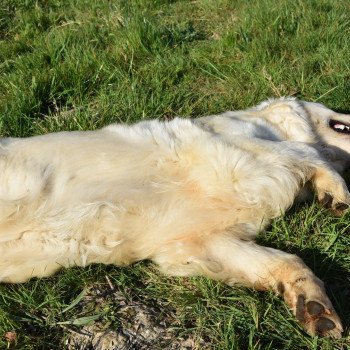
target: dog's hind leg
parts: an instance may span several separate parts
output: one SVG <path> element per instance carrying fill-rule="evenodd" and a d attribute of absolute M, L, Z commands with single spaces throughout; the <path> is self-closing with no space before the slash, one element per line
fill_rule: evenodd
<path fill-rule="evenodd" d="M 64 256 L 64 252 L 69 250 L 62 241 L 61 244 L 54 245 L 46 241 L 40 237 L 35 237 L 36 232 L 27 232 L 26 234 L 31 235 L 33 239 L 27 240 L 14 240 L 0 245 L 0 282 L 11 283 L 21 283 L 26 281 L 33 277 L 45 277 L 51 275 L 61 268 L 67 259 Z"/>
<path fill-rule="evenodd" d="M 72 259 L 73 255 L 76 251 L 75 246 L 77 244 L 74 240 L 62 239 L 49 230 L 42 227 L 34 222 L 22 224 L 13 220 L 15 222 L 9 222 L 0 224 L 0 282 L 21 283 L 26 281 L 33 277 L 45 277 L 51 275 L 63 266 L 76 265 Z"/>
<path fill-rule="evenodd" d="M 214 279 L 223 281 L 230 285 L 237 284 L 255 288 L 259 290 L 273 290 L 281 295 L 305 330 L 311 335 L 331 336 L 337 338 L 341 336 L 342 328 L 341 322 L 325 292 L 323 282 L 314 275 L 301 259 L 296 256 L 271 248 L 260 246 L 251 241 L 243 241 L 226 234 L 221 235 L 215 234 L 204 238 L 200 243 L 198 240 L 172 243 L 153 259 L 165 273 L 177 275 L 204 275 Z"/>

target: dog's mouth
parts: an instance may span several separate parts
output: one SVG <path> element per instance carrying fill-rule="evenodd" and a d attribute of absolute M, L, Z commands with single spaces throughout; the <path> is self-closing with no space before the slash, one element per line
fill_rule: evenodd
<path fill-rule="evenodd" d="M 346 123 L 339 121 L 330 119 L 329 126 L 335 131 L 339 133 L 350 134 L 350 124 L 346 124 Z"/>

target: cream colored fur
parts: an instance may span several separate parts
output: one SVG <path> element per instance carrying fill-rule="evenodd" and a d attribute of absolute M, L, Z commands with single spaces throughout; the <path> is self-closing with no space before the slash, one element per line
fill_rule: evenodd
<path fill-rule="evenodd" d="M 337 114 L 321 105 L 289 99 L 270 100 L 252 109 L 191 120 L 178 118 L 168 122 L 146 121 L 131 126 L 114 124 L 100 130 L 85 132 L 63 132 L 23 139 L 2 139 L 0 149 L 0 280 L 4 282 L 23 282 L 34 276 L 48 276 L 62 267 L 99 263 L 123 265 L 146 259 L 152 260 L 166 273 L 185 276 L 201 274 L 233 284 L 238 283 L 260 289 L 273 289 L 281 293 L 309 334 L 340 336 L 341 324 L 325 292 L 321 281 L 295 256 L 257 245 L 253 239 L 272 219 L 279 216 L 290 207 L 308 182 L 312 183 L 320 200 L 324 200 L 338 214 L 344 210 L 350 199 L 345 183 L 335 169 L 342 172 L 349 164 L 350 143 L 347 135 L 341 135 L 329 127 L 329 119 L 336 114 L 337 120 L 348 120 L 348 116 Z M 311 304 L 320 312 L 315 316 Z"/>

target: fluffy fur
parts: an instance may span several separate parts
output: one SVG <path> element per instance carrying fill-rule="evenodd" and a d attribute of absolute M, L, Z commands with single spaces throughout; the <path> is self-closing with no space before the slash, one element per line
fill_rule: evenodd
<path fill-rule="evenodd" d="M 332 111 L 321 105 L 289 99 L 267 101 L 252 109 L 191 120 L 178 118 L 168 122 L 146 121 L 131 126 L 114 124 L 100 130 L 84 132 L 62 132 L 22 139 L 10 138 L 2 139 L 0 149 L 0 280 L 4 282 L 23 282 L 34 276 L 41 277 L 50 275 L 62 267 L 99 263 L 123 265 L 146 259 L 152 260 L 166 273 L 185 276 L 201 274 L 232 284 L 238 283 L 260 289 L 272 289 L 281 294 L 308 333 L 339 337 L 342 330 L 341 323 L 325 293 L 322 282 L 296 256 L 258 245 L 252 240 L 271 220 L 287 210 L 309 182 L 313 184 L 319 198 L 337 214 L 341 214 L 350 202 L 350 196 L 343 180 L 338 173 L 349 166 L 350 138 L 340 127 L 332 128 L 330 120 L 347 123 L 350 117 Z"/>

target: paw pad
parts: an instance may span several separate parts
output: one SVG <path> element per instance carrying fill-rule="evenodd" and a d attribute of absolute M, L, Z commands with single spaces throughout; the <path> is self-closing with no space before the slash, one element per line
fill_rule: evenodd
<path fill-rule="evenodd" d="M 335 216 L 340 216 L 349 208 L 349 204 L 341 202 L 336 202 L 333 197 L 333 196 L 328 193 L 325 193 L 324 197 L 320 200 L 321 205 L 325 208 L 330 210 Z"/>
<path fill-rule="evenodd" d="M 329 336 L 336 338 L 340 338 L 341 336 L 342 328 L 338 317 L 334 311 L 328 309 L 318 301 L 311 300 L 306 302 L 305 294 L 299 294 L 296 301 L 295 315 L 298 320 L 303 326 L 308 333 L 312 335 Z"/>
<path fill-rule="evenodd" d="M 332 207 L 333 198 L 329 193 L 325 193 L 324 197 L 322 198 L 320 202 L 323 207 L 327 209 L 333 208 Z"/>
<path fill-rule="evenodd" d="M 349 205 L 345 203 L 338 203 L 335 207 L 335 209 L 340 211 L 344 211 L 349 208 Z"/>
<path fill-rule="evenodd" d="M 325 308 L 320 303 L 313 301 L 309 301 L 306 306 L 307 308 L 308 313 L 313 316 L 317 316 L 325 312 Z"/>
<path fill-rule="evenodd" d="M 334 322 L 329 319 L 322 317 L 321 316 L 317 322 L 316 327 L 316 329 L 317 333 L 323 335 L 324 333 L 329 331 L 335 328 L 336 326 Z"/>

